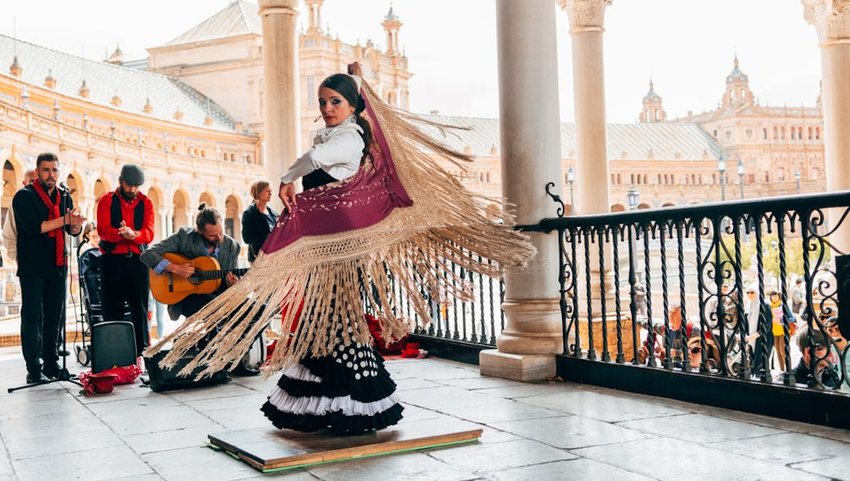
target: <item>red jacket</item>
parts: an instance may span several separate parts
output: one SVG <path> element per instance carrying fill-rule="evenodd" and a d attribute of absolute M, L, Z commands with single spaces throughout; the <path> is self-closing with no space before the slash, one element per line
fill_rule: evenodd
<path fill-rule="evenodd" d="M 155 220 L 153 205 L 149 198 L 140 192 L 133 201 L 127 201 L 118 190 L 102 196 L 97 205 L 97 231 L 102 240 L 116 245 L 112 252 L 107 252 L 101 247 L 100 251 L 105 254 L 123 255 L 129 253 L 141 254 L 141 245 L 149 244 L 153 241 Z M 118 234 L 118 228 L 113 227 L 111 220 L 111 208 L 113 197 L 117 197 L 120 203 L 122 219 L 129 228 L 135 229 L 134 212 L 139 202 L 144 202 L 144 217 L 141 229 L 136 230 L 138 234 L 134 240 L 127 240 Z"/>

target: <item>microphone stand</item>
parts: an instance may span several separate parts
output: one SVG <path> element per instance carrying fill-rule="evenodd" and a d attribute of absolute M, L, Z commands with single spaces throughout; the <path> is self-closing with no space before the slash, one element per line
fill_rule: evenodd
<path fill-rule="evenodd" d="M 67 368 L 67 356 L 62 356 L 62 365 L 56 378 L 45 381 L 41 381 L 7 389 L 8 393 L 24 389 L 46 384 L 63 381 L 70 382 L 82 387 L 76 375 L 71 375 Z M 68 293 L 70 283 L 69 279 L 70 271 L 70 236 L 63 221 L 63 227 L 61 227 L 64 243 L 63 256 L 64 254 L 66 271 L 64 289 Z M 67 298 L 62 307 L 60 315 L 60 335 L 62 339 L 63 350 L 67 350 L 66 328 L 67 316 Z M 66 211 L 69 204 L 70 192 L 59 183 L 55 186 L 59 191 L 61 199 L 60 204 Z"/>

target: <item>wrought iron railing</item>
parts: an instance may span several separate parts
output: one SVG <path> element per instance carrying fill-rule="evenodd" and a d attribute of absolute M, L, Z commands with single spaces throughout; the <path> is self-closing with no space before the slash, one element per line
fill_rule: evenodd
<path fill-rule="evenodd" d="M 465 280 L 465 287 L 470 295 L 468 301 L 462 301 L 453 296 L 436 294 L 430 295 L 422 282 L 418 283 L 422 288 L 420 293 L 430 307 L 430 316 L 424 320 L 417 312 L 413 304 L 400 286 L 396 284 L 392 276 L 389 277 L 395 300 L 399 300 L 395 307 L 397 313 L 415 322 L 411 333 L 431 340 L 454 342 L 483 348 L 495 346 L 497 337 L 504 328 L 506 319 L 501 307 L 505 293 L 504 282 L 500 279 L 480 275 L 450 261 L 446 261 L 445 270 L 438 269 L 446 275 L 445 271 L 453 272 L 456 278 Z M 367 313 L 372 313 L 372 298 L 363 294 L 363 301 Z"/>
<path fill-rule="evenodd" d="M 560 304 L 564 327 L 565 356 L 604 363 L 654 367 L 673 372 L 692 372 L 765 384 L 804 385 L 839 391 L 850 391 L 847 375 L 849 326 L 838 326 L 839 282 L 844 274 L 840 237 L 850 243 L 850 224 L 845 220 L 850 209 L 850 192 L 835 193 L 546 219 L 523 230 L 558 233 L 560 260 Z"/>

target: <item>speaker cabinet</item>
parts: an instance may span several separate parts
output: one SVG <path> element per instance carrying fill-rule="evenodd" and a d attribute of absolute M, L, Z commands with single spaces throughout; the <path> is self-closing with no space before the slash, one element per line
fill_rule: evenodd
<path fill-rule="evenodd" d="M 133 323 L 125 321 L 105 321 L 92 325 L 91 355 L 92 359 L 92 373 L 98 373 L 111 368 L 134 365 L 136 361 L 136 344 Z"/>

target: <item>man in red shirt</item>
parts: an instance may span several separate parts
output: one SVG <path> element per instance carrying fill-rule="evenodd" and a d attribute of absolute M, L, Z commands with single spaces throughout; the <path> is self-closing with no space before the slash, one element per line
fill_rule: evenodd
<path fill-rule="evenodd" d="M 104 321 L 124 320 L 125 303 L 132 316 L 138 356 L 149 344 L 149 338 L 147 314 L 149 290 L 149 279 L 146 266 L 140 262 L 139 256 L 154 237 L 154 210 L 151 200 L 138 190 L 144 182 L 144 174 L 141 168 L 131 163 L 122 167 L 119 179 L 119 188 L 102 196 L 97 205 L 97 230 L 101 239 L 100 250 L 103 255 L 101 274 L 101 284 Z"/>

